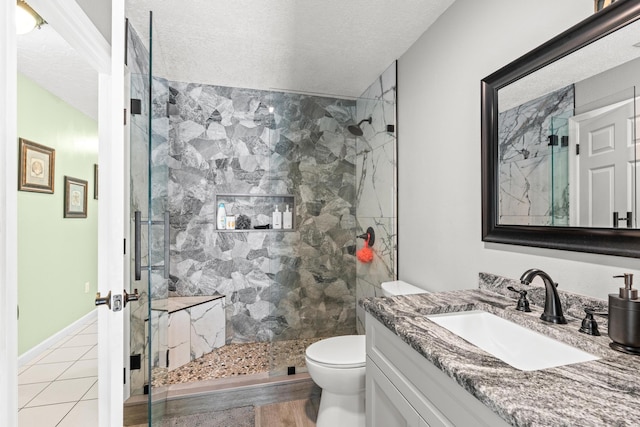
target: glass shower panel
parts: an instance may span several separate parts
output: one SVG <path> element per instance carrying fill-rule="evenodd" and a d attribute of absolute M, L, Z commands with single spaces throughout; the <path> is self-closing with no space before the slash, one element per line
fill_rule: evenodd
<path fill-rule="evenodd" d="M 356 300 L 366 297 L 381 296 L 381 282 L 397 280 L 397 154 L 395 91 L 395 83 L 386 83 L 391 87 L 381 88 L 386 81 L 395 82 L 395 78 L 382 79 L 381 85 L 373 85 L 369 92 L 370 97 L 362 97 L 357 100 L 355 120 L 359 122 L 371 118 L 371 123 L 365 122 L 360 125 L 363 135 L 354 137 L 356 146 L 356 235 L 363 238 L 358 238 L 356 251 L 364 251 L 369 228 L 374 231 L 370 241 L 373 258 L 369 263 L 356 258 Z M 358 333 L 364 333 L 364 311 L 356 304 Z"/>
<path fill-rule="evenodd" d="M 138 267 L 149 265 L 148 247 L 149 229 L 143 225 L 143 214 L 145 219 L 150 208 L 149 189 L 150 185 L 149 144 L 151 108 L 150 101 L 150 57 L 149 52 L 133 27 L 129 26 L 127 34 L 128 57 L 127 64 L 130 71 L 131 88 L 130 141 L 130 243 L 131 282 L 133 288 L 137 288 L 140 295 L 139 304 L 130 304 L 130 354 L 132 358 L 140 358 L 140 369 L 130 369 L 130 391 L 132 395 L 141 395 L 148 392 L 150 382 L 149 355 L 158 353 L 157 349 L 151 352 L 149 333 L 151 329 L 149 324 L 155 324 L 160 316 L 154 311 L 150 313 L 149 306 L 149 277 L 146 270 Z M 158 343 L 160 339 L 154 338 L 152 343 Z M 158 329 L 154 327 L 154 333 L 159 333 Z M 150 322 L 151 317 L 155 318 Z"/>
<path fill-rule="evenodd" d="M 139 290 L 141 304 L 132 306 L 131 317 L 131 355 L 141 359 L 141 370 L 131 370 L 131 395 L 148 393 L 148 413 L 149 425 L 157 425 L 163 419 L 167 388 L 166 379 L 169 363 L 169 346 L 171 339 L 169 332 L 168 297 L 169 257 L 169 219 L 166 213 L 168 186 L 167 149 L 168 120 L 166 112 L 168 97 L 168 86 L 166 81 L 153 76 L 153 21 L 150 13 L 149 28 L 149 39 L 146 47 L 132 26 L 128 32 L 128 66 L 131 72 L 131 134 L 130 138 L 131 210 L 132 273 L 131 282 Z"/>
<path fill-rule="evenodd" d="M 158 61 L 154 56 L 153 28 L 154 29 L 153 13 L 150 11 L 149 46 L 149 88 L 149 103 L 150 107 L 148 144 L 149 204 L 147 214 L 148 244 L 148 257 L 147 272 L 149 279 L 149 319 L 151 356 L 149 360 L 150 379 L 149 394 L 149 425 L 160 425 L 164 417 L 166 398 L 168 388 L 167 377 L 171 364 L 169 351 L 175 339 L 172 335 L 169 301 L 170 229 L 168 210 L 168 181 L 169 173 L 167 164 L 168 144 L 168 126 L 167 107 L 169 99 L 168 81 L 154 76 L 154 64 Z"/>

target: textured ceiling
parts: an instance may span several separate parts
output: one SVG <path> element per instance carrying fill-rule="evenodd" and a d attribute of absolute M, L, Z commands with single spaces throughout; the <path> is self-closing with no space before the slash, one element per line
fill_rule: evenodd
<path fill-rule="evenodd" d="M 40 29 L 17 37 L 18 71 L 80 111 L 97 120 L 98 108 L 98 73 L 66 43 L 50 25 L 45 25 Z"/>
<path fill-rule="evenodd" d="M 280 0 L 195 0 L 183 1 L 127 0 L 126 15 L 143 40 L 148 40 L 149 11 L 153 11 L 153 41 L 155 74 L 171 80 L 260 89 L 275 89 L 336 95 L 347 97 L 357 97 L 396 59 L 402 55 L 441 14 L 452 4 L 454 0 L 324 0 L 320 1 Z"/>
<path fill-rule="evenodd" d="M 143 40 L 149 40 L 149 12 L 153 10 L 154 60 L 154 74 L 171 80 L 260 89 L 272 89 L 350 97 L 357 97 L 395 60 L 400 57 L 455 0 L 325 0 L 321 1 L 281 0 L 188 0 L 126 0 L 126 15 Z M 48 24 L 41 29 L 18 37 L 18 70 L 48 90 L 91 117 L 97 118 L 97 75 Z"/>

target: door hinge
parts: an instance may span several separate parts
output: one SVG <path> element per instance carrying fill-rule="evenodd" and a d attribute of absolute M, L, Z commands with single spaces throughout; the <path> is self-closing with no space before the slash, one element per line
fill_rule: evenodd
<path fill-rule="evenodd" d="M 126 238 L 124 238 L 123 254 L 126 255 L 127 253 L 127 245 Z"/>
<path fill-rule="evenodd" d="M 125 108 L 123 112 L 124 112 L 123 119 L 123 125 L 127 126 L 127 109 Z"/>
<path fill-rule="evenodd" d="M 140 115 L 142 112 L 142 108 L 141 99 L 137 99 L 133 98 L 130 101 L 131 114 L 134 115 Z"/>
<path fill-rule="evenodd" d="M 579 155 L 580 153 L 580 145 L 578 144 L 576 144 L 576 155 Z"/>
<path fill-rule="evenodd" d="M 169 365 L 169 354 L 170 350 L 168 348 L 166 351 L 166 366 L 168 369 Z"/>
<path fill-rule="evenodd" d="M 130 370 L 137 370 L 141 369 L 141 354 L 135 354 L 130 356 Z"/>
<path fill-rule="evenodd" d="M 123 368 L 123 384 L 127 384 L 126 379 L 126 368 Z"/>

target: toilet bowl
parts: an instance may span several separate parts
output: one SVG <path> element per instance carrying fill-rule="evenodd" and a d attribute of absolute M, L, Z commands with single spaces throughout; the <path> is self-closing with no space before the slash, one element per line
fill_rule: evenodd
<path fill-rule="evenodd" d="M 384 297 L 389 297 L 399 295 L 419 294 L 424 293 L 429 293 L 429 291 L 415 286 L 400 280 L 395 281 L 383 282 L 381 285 Z"/>
<path fill-rule="evenodd" d="M 364 404 L 366 352 L 364 335 L 348 335 L 324 339 L 311 345 L 306 349 L 305 356 L 306 365 L 310 376 L 317 385 L 322 388 L 320 404 L 316 423 L 316 427 L 365 427 L 365 408 Z"/>

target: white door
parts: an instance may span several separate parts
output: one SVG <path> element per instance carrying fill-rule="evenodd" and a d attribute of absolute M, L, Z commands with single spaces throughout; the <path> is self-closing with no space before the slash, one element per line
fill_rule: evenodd
<path fill-rule="evenodd" d="M 18 396 L 17 377 L 17 221 L 17 187 L 14 180 L 17 175 L 17 135 L 17 119 L 16 115 L 17 97 L 16 87 L 17 71 L 15 24 L 15 2 L 7 1 L 1 3 L 0 8 L 0 63 L 0 426 L 17 426 Z"/>
<path fill-rule="evenodd" d="M 123 294 L 123 249 L 124 227 L 123 223 L 124 151 L 122 117 L 124 70 L 123 60 L 110 61 L 110 58 L 124 58 L 124 0 L 112 0 L 112 49 L 74 0 L 51 2 L 47 0 L 30 0 L 30 5 L 40 12 L 64 39 L 82 55 L 100 73 L 99 151 L 101 198 L 99 213 L 98 290 L 105 296 L 111 289 L 114 294 Z M 0 66 L 0 220 L 0 344 L 0 426 L 17 426 L 17 258 L 17 191 L 15 180 L 17 173 L 16 114 L 16 67 L 15 2 L 5 1 L 0 7 L 0 56 L 3 60 Z M 99 412 L 100 426 L 122 426 L 123 379 L 123 311 L 116 312 L 105 309 L 99 310 Z"/>
<path fill-rule="evenodd" d="M 112 0 L 112 30 L 110 76 L 102 76 L 100 88 L 100 101 L 105 110 L 100 116 L 99 181 L 101 185 L 98 234 L 99 247 L 98 254 L 98 271 L 99 289 L 105 293 L 110 291 L 116 295 L 122 295 L 125 284 L 125 256 L 124 252 L 125 224 L 123 212 L 125 212 L 125 165 L 125 130 L 123 118 L 125 78 L 124 57 L 125 35 L 124 0 Z M 99 340 L 98 352 L 100 363 L 98 375 L 99 391 L 99 427 L 121 426 L 123 422 L 123 355 L 124 351 L 123 340 L 124 310 L 115 312 L 111 310 L 99 310 Z"/>
<path fill-rule="evenodd" d="M 579 139 L 580 147 L 578 172 L 579 176 L 579 225 L 587 227 L 603 227 L 608 228 L 613 226 L 613 213 L 618 212 L 620 218 L 626 218 L 628 210 L 633 213 L 635 201 L 635 145 L 633 127 L 634 112 L 633 102 L 629 101 L 599 115 L 579 122 Z M 628 226 L 623 219 L 618 225 L 623 228 Z"/>

